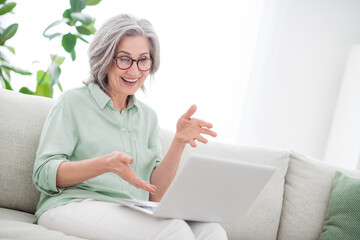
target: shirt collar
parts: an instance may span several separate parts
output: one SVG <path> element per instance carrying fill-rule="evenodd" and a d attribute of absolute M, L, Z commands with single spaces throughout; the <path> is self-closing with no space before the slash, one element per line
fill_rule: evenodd
<path fill-rule="evenodd" d="M 110 101 L 112 106 L 112 102 L 110 97 L 100 88 L 98 84 L 94 83 L 90 83 L 88 86 L 90 92 L 95 100 L 95 101 L 101 110 L 103 110 Z M 129 108 L 135 107 L 136 110 L 137 108 L 137 100 L 135 96 L 133 95 L 129 95 L 128 98 L 128 105 L 126 109 L 131 109 Z"/>
<path fill-rule="evenodd" d="M 129 109 L 133 107 L 135 107 L 137 110 L 138 106 L 137 107 L 138 103 L 136 97 L 134 95 L 130 95 L 129 97 L 128 95 L 128 104 L 127 109 Z"/>

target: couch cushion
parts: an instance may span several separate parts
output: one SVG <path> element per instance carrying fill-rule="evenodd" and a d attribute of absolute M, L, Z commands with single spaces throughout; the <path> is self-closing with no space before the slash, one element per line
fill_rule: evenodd
<path fill-rule="evenodd" d="M 320 240 L 336 240 L 340 239 L 345 240 L 360 239 L 360 230 L 359 226 L 360 220 L 360 178 L 353 178 L 346 175 L 338 171 L 336 171 L 332 188 L 329 205 L 326 218 L 325 224 Z"/>
<path fill-rule="evenodd" d="M 279 224 L 283 199 L 283 191 L 285 176 L 287 169 L 289 157 L 289 152 L 284 150 L 266 148 L 262 147 L 240 146 L 226 144 L 213 142 L 206 144 L 199 143 L 197 148 L 186 147 L 182 159 L 182 163 L 192 153 L 196 153 L 235 159 L 245 161 L 264 164 L 276 167 L 276 172 L 260 194 L 255 203 L 244 217 L 238 224 L 223 225 L 228 234 L 229 240 L 234 239 L 239 240 L 243 239 L 262 240 L 268 240 L 277 239 L 277 232 Z M 161 138 L 163 149 L 163 154 L 165 155 L 171 143 L 173 136 L 173 132 L 163 129 L 161 131 Z M 179 169 L 183 166 L 180 164 Z"/>
<path fill-rule="evenodd" d="M 42 226 L 30 223 L 17 221 L 8 220 L 4 220 L 0 219 L 0 239 L 22 240 L 27 240 L 31 239 L 42 240 L 82 240 L 81 238 L 73 237 L 57 231 L 49 230 Z"/>
<path fill-rule="evenodd" d="M 291 152 L 290 157 L 288 171 L 286 178 L 285 185 L 284 200 L 278 237 L 279 240 L 301 240 L 305 239 L 310 240 L 314 239 L 319 239 L 322 231 L 329 202 L 333 179 L 335 171 L 335 167 L 328 165 L 323 162 L 316 159 L 301 155 L 295 152 Z M 360 176 L 360 171 L 342 170 L 353 176 Z"/>
<path fill-rule="evenodd" d="M 0 89 L 0 112 L 1 116 L 0 137 L 0 207 L 3 207 L 33 213 L 35 212 L 37 203 L 39 199 L 39 192 L 34 186 L 32 182 L 33 163 L 35 159 L 37 147 L 42 127 L 47 114 L 53 103 L 51 99 L 35 96 L 31 96 L 18 93 L 11 91 Z"/>
<path fill-rule="evenodd" d="M 35 221 L 35 217 L 34 215 L 29 213 L 23 212 L 17 210 L 13 210 L 4 208 L 0 208 L 0 220 L 8 220 L 22 222 L 32 223 Z"/>

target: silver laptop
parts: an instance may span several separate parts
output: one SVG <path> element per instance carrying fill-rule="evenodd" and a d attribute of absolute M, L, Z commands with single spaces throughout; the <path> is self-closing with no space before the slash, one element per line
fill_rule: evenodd
<path fill-rule="evenodd" d="M 165 218 L 173 218 L 196 221 L 227 223 L 238 223 L 255 201 L 257 197 L 275 171 L 274 167 L 241 161 L 202 155 L 194 154 L 185 162 L 183 168 L 179 171 L 159 203 L 155 202 L 126 199 L 116 199 L 121 204 L 153 216 Z"/>

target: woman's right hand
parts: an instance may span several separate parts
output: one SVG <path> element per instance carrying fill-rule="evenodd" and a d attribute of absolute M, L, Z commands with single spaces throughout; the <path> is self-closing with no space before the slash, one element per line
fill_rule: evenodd
<path fill-rule="evenodd" d="M 130 165 L 134 160 L 133 157 L 131 157 L 121 152 L 116 151 L 106 155 L 107 168 L 112 172 L 118 175 L 123 179 L 138 188 L 142 189 L 151 193 L 151 194 L 155 193 L 156 187 L 156 186 L 151 184 L 148 182 L 144 181 L 138 177 L 136 175 Z"/>

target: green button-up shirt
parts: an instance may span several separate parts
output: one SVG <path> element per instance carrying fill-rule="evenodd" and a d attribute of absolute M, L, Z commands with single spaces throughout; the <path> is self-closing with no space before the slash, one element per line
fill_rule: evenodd
<path fill-rule="evenodd" d="M 134 158 L 134 162 L 131 165 L 137 176 L 146 181 L 150 181 L 150 177 L 153 170 L 162 160 L 161 147 L 159 136 L 159 128 L 156 113 L 148 106 L 138 100 L 133 96 L 129 96 L 128 107 L 121 112 L 113 107 L 112 100 L 100 88 L 97 84 L 92 83 L 87 86 L 71 90 L 61 95 L 48 115 L 43 128 L 37 152 L 36 160 L 34 165 L 33 180 L 41 195 L 36 214 L 37 218 L 48 209 L 74 201 L 79 201 L 89 198 L 105 201 L 112 201 L 110 197 L 131 198 L 145 200 L 149 198 L 148 192 L 136 188 L 114 173 L 106 173 L 76 185 L 62 189 L 56 188 L 56 175 L 59 164 L 64 161 L 77 161 L 102 156 L 115 151 L 121 151 Z"/>

